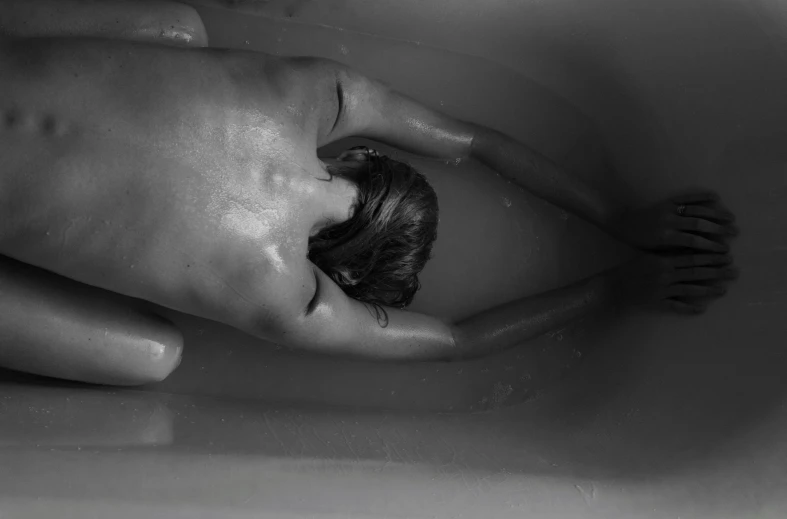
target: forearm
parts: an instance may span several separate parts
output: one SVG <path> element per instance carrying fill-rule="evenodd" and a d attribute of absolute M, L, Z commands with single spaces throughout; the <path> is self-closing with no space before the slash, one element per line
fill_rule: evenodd
<path fill-rule="evenodd" d="M 622 202 L 604 194 L 593 188 L 574 175 L 568 173 L 548 158 L 500 132 L 484 127 L 478 127 L 473 140 L 471 156 L 475 159 L 506 177 L 535 195 L 588 221 L 606 230 L 626 208 Z"/>
<path fill-rule="evenodd" d="M 565 287 L 500 305 L 457 323 L 453 327 L 455 346 L 451 356 L 453 360 L 477 357 L 499 352 L 540 336 L 547 332 L 561 327 L 597 311 L 611 307 L 613 299 L 604 275 L 597 275 Z"/>
<path fill-rule="evenodd" d="M 193 46 L 207 46 L 207 35 L 199 14 L 191 7 L 171 0 L 105 0 L 100 2 L 80 0 L 0 0 L 0 36 L 20 38 L 47 37 L 73 37 L 77 36 L 132 40 Z"/>

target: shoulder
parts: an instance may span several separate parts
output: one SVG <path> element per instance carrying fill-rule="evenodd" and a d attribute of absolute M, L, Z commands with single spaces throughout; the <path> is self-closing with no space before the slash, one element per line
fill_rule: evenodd
<path fill-rule="evenodd" d="M 275 247 L 276 251 L 264 251 L 253 257 L 249 256 L 245 258 L 235 255 L 237 265 L 225 268 L 223 273 L 214 277 L 211 283 L 214 287 L 207 290 L 210 295 L 208 305 L 213 308 L 207 312 L 215 319 L 263 339 L 280 343 L 287 330 L 305 314 L 316 290 L 316 277 L 307 258 L 297 259 Z M 215 287 L 218 280 L 220 287 Z"/>
<path fill-rule="evenodd" d="M 302 56 L 276 59 L 270 61 L 266 68 L 267 79 L 276 89 L 282 97 L 282 102 L 288 107 L 297 107 L 299 110 L 291 110 L 292 115 L 300 119 L 301 125 L 315 138 L 317 147 L 330 143 L 330 133 L 334 129 L 343 106 L 343 88 L 347 76 L 351 73 L 351 69 L 337 61 L 319 57 Z"/>

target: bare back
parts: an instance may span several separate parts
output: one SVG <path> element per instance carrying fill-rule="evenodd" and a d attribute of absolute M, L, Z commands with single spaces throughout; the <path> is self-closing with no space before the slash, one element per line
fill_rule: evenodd
<path fill-rule="evenodd" d="M 296 80 L 297 71 L 286 61 L 262 54 L 212 49 L 183 49 L 135 42 L 68 38 L 56 39 L 6 40 L 0 49 L 0 217 L 0 253 L 91 285 L 197 315 L 233 321 L 235 316 L 270 311 L 296 303 L 302 296 L 290 287 L 310 284 L 304 277 L 309 227 L 314 219 L 307 209 L 315 190 L 317 127 L 321 124 L 308 86 Z"/>

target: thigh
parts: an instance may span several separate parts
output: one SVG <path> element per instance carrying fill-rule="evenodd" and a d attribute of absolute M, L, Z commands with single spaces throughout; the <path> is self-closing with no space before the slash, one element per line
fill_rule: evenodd
<path fill-rule="evenodd" d="M 187 46 L 207 46 L 207 36 L 200 16 L 193 8 L 173 1 L 147 0 L 0 0 L 0 36 L 16 38 L 81 36 L 154 42 Z"/>
<path fill-rule="evenodd" d="M 114 385 L 138 385 L 162 380 L 178 366 L 182 350 L 182 335 L 170 322 L 149 311 L 145 302 L 88 286 L 0 255 L 0 367 L 41 375 L 83 382 Z"/>

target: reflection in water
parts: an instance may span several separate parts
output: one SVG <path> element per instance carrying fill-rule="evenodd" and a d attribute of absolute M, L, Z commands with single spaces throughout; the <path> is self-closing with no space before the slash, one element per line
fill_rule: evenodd
<path fill-rule="evenodd" d="M 2 384 L 0 400 L 0 447 L 48 447 L 111 448 L 170 445 L 173 441 L 173 416 L 165 403 L 151 395 L 120 391 L 107 391 L 103 389 L 80 389 L 9 384 Z"/>

